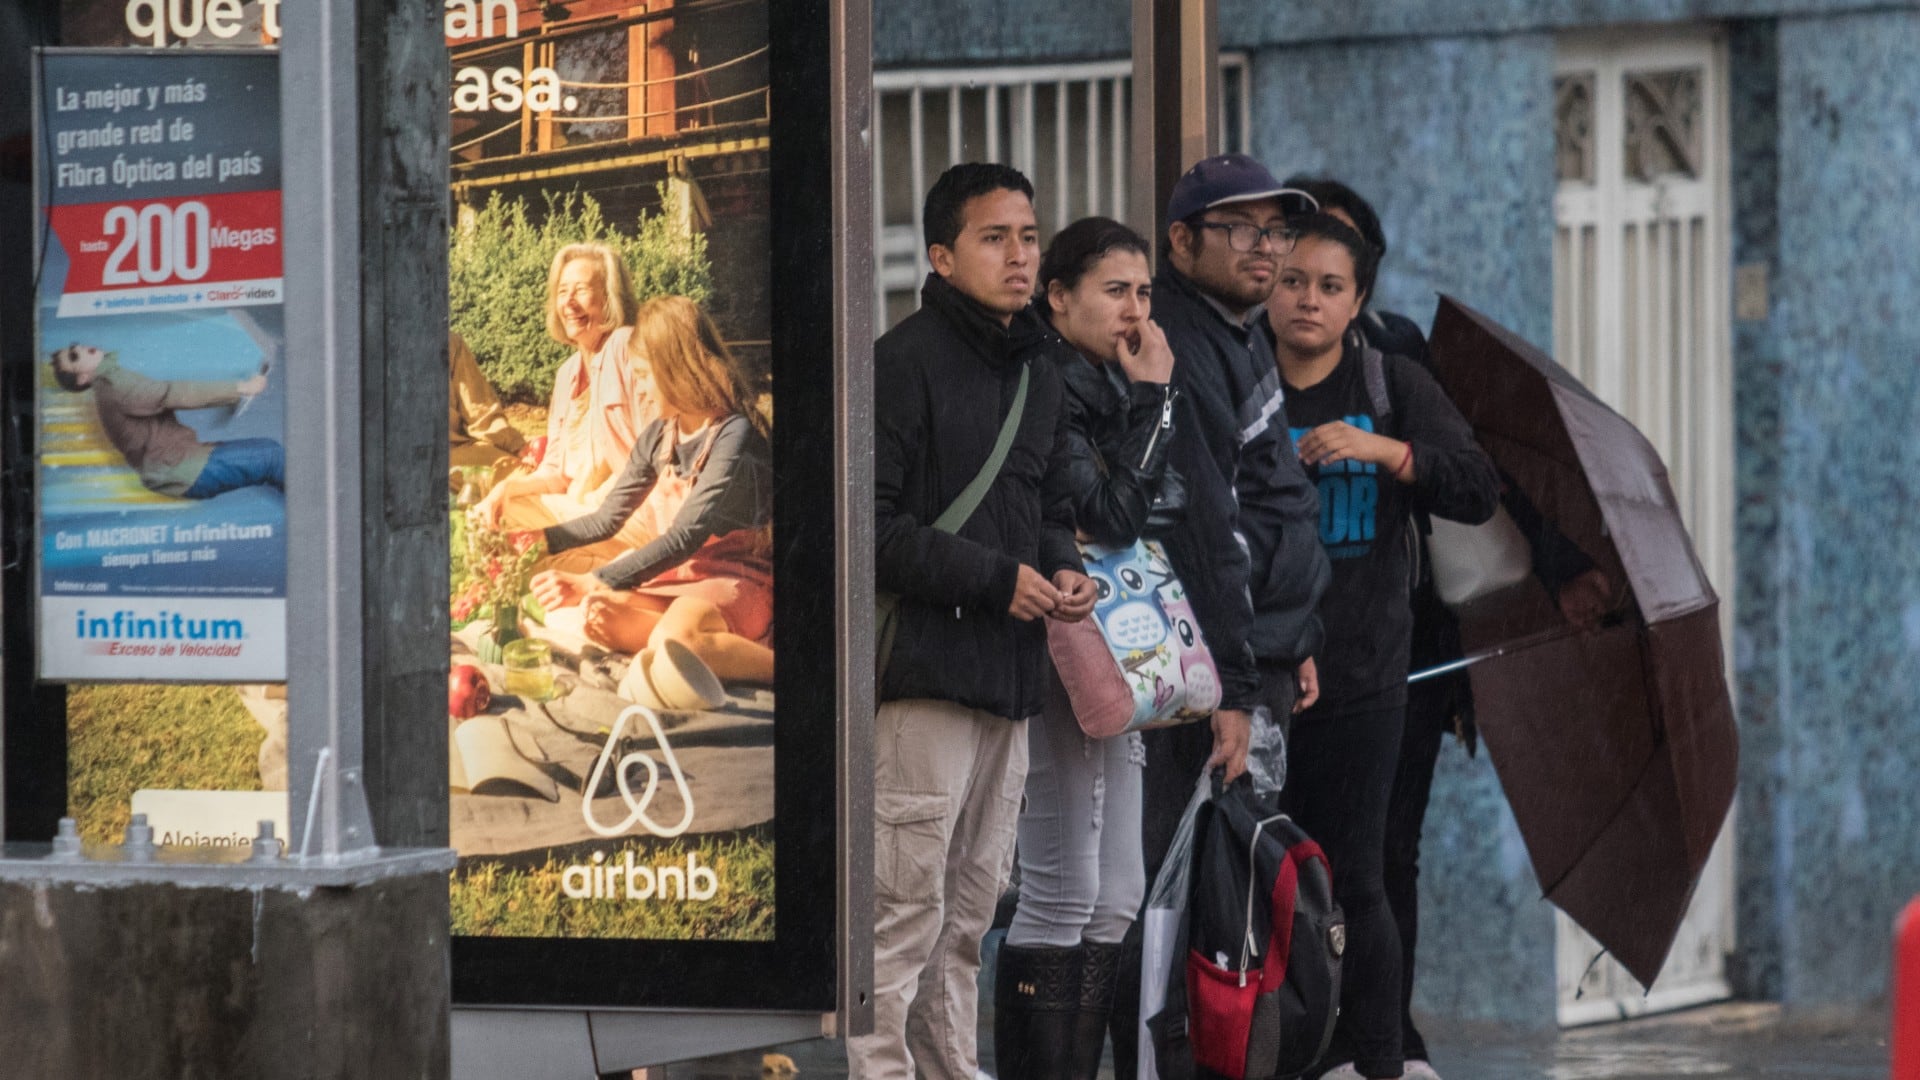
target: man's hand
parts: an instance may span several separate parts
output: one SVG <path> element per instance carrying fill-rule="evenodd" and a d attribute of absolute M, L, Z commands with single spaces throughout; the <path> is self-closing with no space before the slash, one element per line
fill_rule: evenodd
<path fill-rule="evenodd" d="M 544 610 L 552 611 L 580 603 L 589 593 L 605 590 L 607 586 L 593 575 L 554 570 L 548 570 L 535 575 L 530 584 L 531 591 Z"/>
<path fill-rule="evenodd" d="M 1300 664 L 1296 672 L 1296 680 L 1298 691 L 1292 712 L 1297 715 L 1317 702 L 1320 696 L 1320 685 L 1315 661 L 1310 657 Z"/>
<path fill-rule="evenodd" d="M 1053 575 L 1052 583 L 1059 592 L 1059 602 L 1051 614 L 1052 618 L 1065 622 L 1078 622 L 1091 613 L 1097 599 L 1097 588 L 1091 579 L 1084 574 L 1070 570 L 1060 570 Z"/>
<path fill-rule="evenodd" d="M 1020 621 L 1031 621 L 1054 611 L 1060 601 L 1059 590 L 1049 582 L 1034 568 L 1020 564 L 1015 589 L 1008 613 Z"/>
<path fill-rule="evenodd" d="M 1122 341 L 1118 355 L 1121 366 L 1130 381 L 1164 384 L 1171 381 L 1175 359 L 1163 331 L 1150 319 L 1142 321 L 1130 336 Z"/>
<path fill-rule="evenodd" d="M 1559 589 L 1556 599 L 1560 611 L 1569 622 L 1584 630 L 1595 629 L 1609 610 L 1612 591 L 1610 581 L 1600 569 L 1591 569 L 1565 583 Z"/>
<path fill-rule="evenodd" d="M 1246 772 L 1251 730 L 1251 715 L 1245 711 L 1222 709 L 1213 712 L 1212 723 L 1214 740 L 1212 753 L 1204 767 L 1209 770 L 1223 765 L 1225 770 L 1224 782 L 1229 784 Z"/>
<path fill-rule="evenodd" d="M 239 381 L 236 385 L 237 392 L 243 397 L 253 397 L 263 392 L 267 387 L 267 380 L 264 374 L 256 374 L 246 379 Z"/>

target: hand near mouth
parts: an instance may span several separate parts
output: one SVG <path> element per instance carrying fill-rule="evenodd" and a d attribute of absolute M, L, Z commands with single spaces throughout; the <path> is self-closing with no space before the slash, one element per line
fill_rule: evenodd
<path fill-rule="evenodd" d="M 1118 357 L 1123 370 L 1131 381 L 1164 384 L 1170 382 L 1175 360 L 1164 333 L 1150 318 L 1141 322 L 1122 339 Z"/>

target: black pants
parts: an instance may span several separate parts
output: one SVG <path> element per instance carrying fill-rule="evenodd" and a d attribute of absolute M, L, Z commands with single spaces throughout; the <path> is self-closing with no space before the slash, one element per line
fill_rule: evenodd
<path fill-rule="evenodd" d="M 1379 708 L 1312 708 L 1295 718 L 1290 739 L 1288 780 L 1281 796 L 1282 807 L 1322 847 L 1331 865 L 1334 894 L 1347 920 L 1347 948 L 1343 961 L 1340 1016 L 1324 1067 L 1351 1060 L 1363 1077 L 1392 1078 L 1402 1075 L 1401 1031 L 1402 957 L 1398 931 L 1384 886 L 1383 859 L 1389 801 L 1400 753 L 1404 705 Z"/>
<path fill-rule="evenodd" d="M 1197 722 L 1177 727 L 1151 730 L 1142 734 L 1147 753 L 1143 781 L 1142 841 L 1149 897 L 1181 817 L 1191 799 L 1212 748 L 1213 737 L 1210 723 Z M 1134 1080 L 1137 1075 L 1137 1044 L 1139 1021 L 1141 931 L 1144 909 L 1124 938 L 1116 999 L 1110 1026 L 1115 1080 Z M 1293 667 L 1261 665 L 1261 701 L 1284 727 L 1298 693 Z"/>
<path fill-rule="evenodd" d="M 1439 752 L 1450 726 L 1455 693 L 1442 678 L 1411 685 L 1398 764 L 1388 810 L 1384 849 L 1384 884 L 1398 930 L 1402 957 L 1402 981 L 1400 1004 L 1403 1056 L 1408 1059 L 1429 1060 L 1429 1052 L 1410 1015 L 1419 927 L 1418 888 L 1420 843 Z"/>

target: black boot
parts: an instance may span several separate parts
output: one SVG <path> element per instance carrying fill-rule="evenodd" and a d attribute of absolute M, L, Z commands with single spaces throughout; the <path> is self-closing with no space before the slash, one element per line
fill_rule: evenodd
<path fill-rule="evenodd" d="M 1072 1080 L 1072 1053 L 1074 1026 L 1080 1006 L 1081 948 L 1000 946 L 996 963 L 994 1037 L 996 1075 L 1004 1080 Z"/>
<path fill-rule="evenodd" d="M 1123 945 L 1084 942 L 1079 1007 L 1074 1029 L 1072 1074 L 1075 1080 L 1097 1080 L 1109 1023 L 1114 1007 Z"/>

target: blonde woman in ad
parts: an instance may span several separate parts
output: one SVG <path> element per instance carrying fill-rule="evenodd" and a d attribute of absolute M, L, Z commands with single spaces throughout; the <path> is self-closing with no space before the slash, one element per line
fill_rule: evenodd
<path fill-rule="evenodd" d="M 600 509 L 619 470 L 633 450 L 639 434 L 656 415 L 645 391 L 645 363 L 628 360 L 629 323 L 637 306 L 630 275 L 614 250 L 605 244 L 583 243 L 564 246 L 555 256 L 548 279 L 546 321 L 551 337 L 577 349 L 557 371 L 548 414 L 548 439 L 544 458 L 532 472 L 506 478 L 475 508 L 482 522 L 511 530 L 540 529 Z M 578 548 L 547 565 L 570 570 L 587 570 L 653 538 L 636 517 L 604 543 Z"/>

